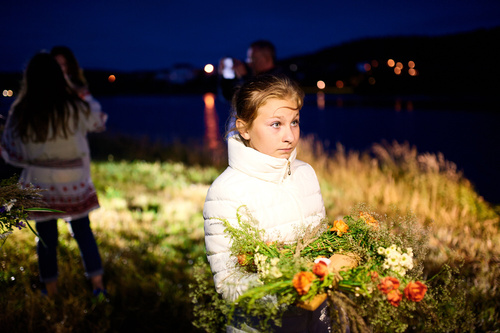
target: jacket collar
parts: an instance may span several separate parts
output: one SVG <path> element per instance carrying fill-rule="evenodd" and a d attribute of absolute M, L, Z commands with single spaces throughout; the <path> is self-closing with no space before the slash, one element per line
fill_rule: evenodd
<path fill-rule="evenodd" d="M 280 158 L 276 158 L 262 153 L 250 147 L 247 147 L 241 140 L 238 135 L 233 135 L 228 140 L 228 154 L 229 166 L 234 169 L 238 170 L 250 176 L 266 181 L 276 183 L 280 183 L 289 176 L 289 171 L 291 171 L 291 165 L 295 159 L 297 153 L 295 148 L 288 159 Z"/>

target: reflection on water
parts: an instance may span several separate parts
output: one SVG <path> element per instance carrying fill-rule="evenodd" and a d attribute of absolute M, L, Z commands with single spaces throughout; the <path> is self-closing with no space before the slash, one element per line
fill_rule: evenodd
<path fill-rule="evenodd" d="M 204 122 L 205 126 L 204 143 L 209 150 L 212 154 L 214 161 L 220 161 L 222 157 L 223 151 L 223 144 L 221 136 L 219 129 L 219 120 L 217 112 L 215 106 L 215 95 L 212 93 L 206 93 L 203 98 L 205 104 L 204 111 Z"/>

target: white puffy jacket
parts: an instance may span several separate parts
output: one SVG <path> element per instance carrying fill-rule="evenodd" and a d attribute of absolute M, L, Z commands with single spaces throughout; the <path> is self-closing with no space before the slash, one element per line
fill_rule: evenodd
<path fill-rule="evenodd" d="M 225 219 L 232 225 L 237 226 L 236 212 L 240 206 L 245 205 L 253 218 L 259 223 L 258 227 L 265 230 L 267 241 L 279 240 L 292 242 L 296 240 L 295 230 L 302 225 L 316 224 L 325 217 L 325 209 L 316 174 L 309 164 L 295 159 L 296 151 L 295 149 L 289 159 L 280 159 L 261 153 L 254 149 L 245 146 L 235 134 L 228 141 L 229 167 L 216 179 L 208 191 L 204 208 L 206 251 L 213 275 L 217 292 L 221 293 L 224 299 L 234 301 L 248 289 L 249 285 L 258 282 L 257 275 L 244 272 L 236 267 L 236 258 L 230 254 L 230 239 L 225 233 L 221 219 Z"/>

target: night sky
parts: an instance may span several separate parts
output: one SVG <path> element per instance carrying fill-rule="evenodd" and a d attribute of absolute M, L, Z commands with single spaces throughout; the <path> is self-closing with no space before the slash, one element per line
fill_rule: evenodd
<path fill-rule="evenodd" d="M 299 1 L 216 1 L 196 0 L 178 1 L 126 0 L 74 1 L 70 0 L 60 1 L 11 0 L 0 5 L 0 71 L 21 71 L 31 56 L 39 50 L 48 49 L 55 45 L 66 45 L 73 49 L 82 67 L 88 69 L 108 69 L 128 71 L 169 68 L 176 64 L 187 63 L 200 68 L 207 63 L 217 63 L 222 56 L 231 56 L 244 59 L 248 44 L 257 39 L 269 39 L 276 45 L 278 58 L 310 53 L 356 39 L 367 37 L 406 35 L 441 35 L 500 26 L 500 0 L 454 0 L 384 1 L 362 0 L 347 1 L 325 0 Z"/>

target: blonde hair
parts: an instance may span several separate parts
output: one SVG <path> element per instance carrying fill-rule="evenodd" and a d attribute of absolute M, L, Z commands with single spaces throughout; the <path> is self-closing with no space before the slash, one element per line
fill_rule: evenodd
<path fill-rule="evenodd" d="M 270 99 L 289 99 L 295 101 L 299 111 L 303 105 L 304 93 L 297 83 L 284 75 L 278 75 L 264 74 L 251 79 L 247 81 L 239 88 L 235 92 L 232 99 L 232 119 L 231 123 L 234 125 L 237 119 L 241 120 L 246 124 L 246 128 L 251 128 L 253 122 L 258 114 L 258 109 L 264 105 Z M 237 129 L 233 127 L 228 130 L 228 135 Z"/>

